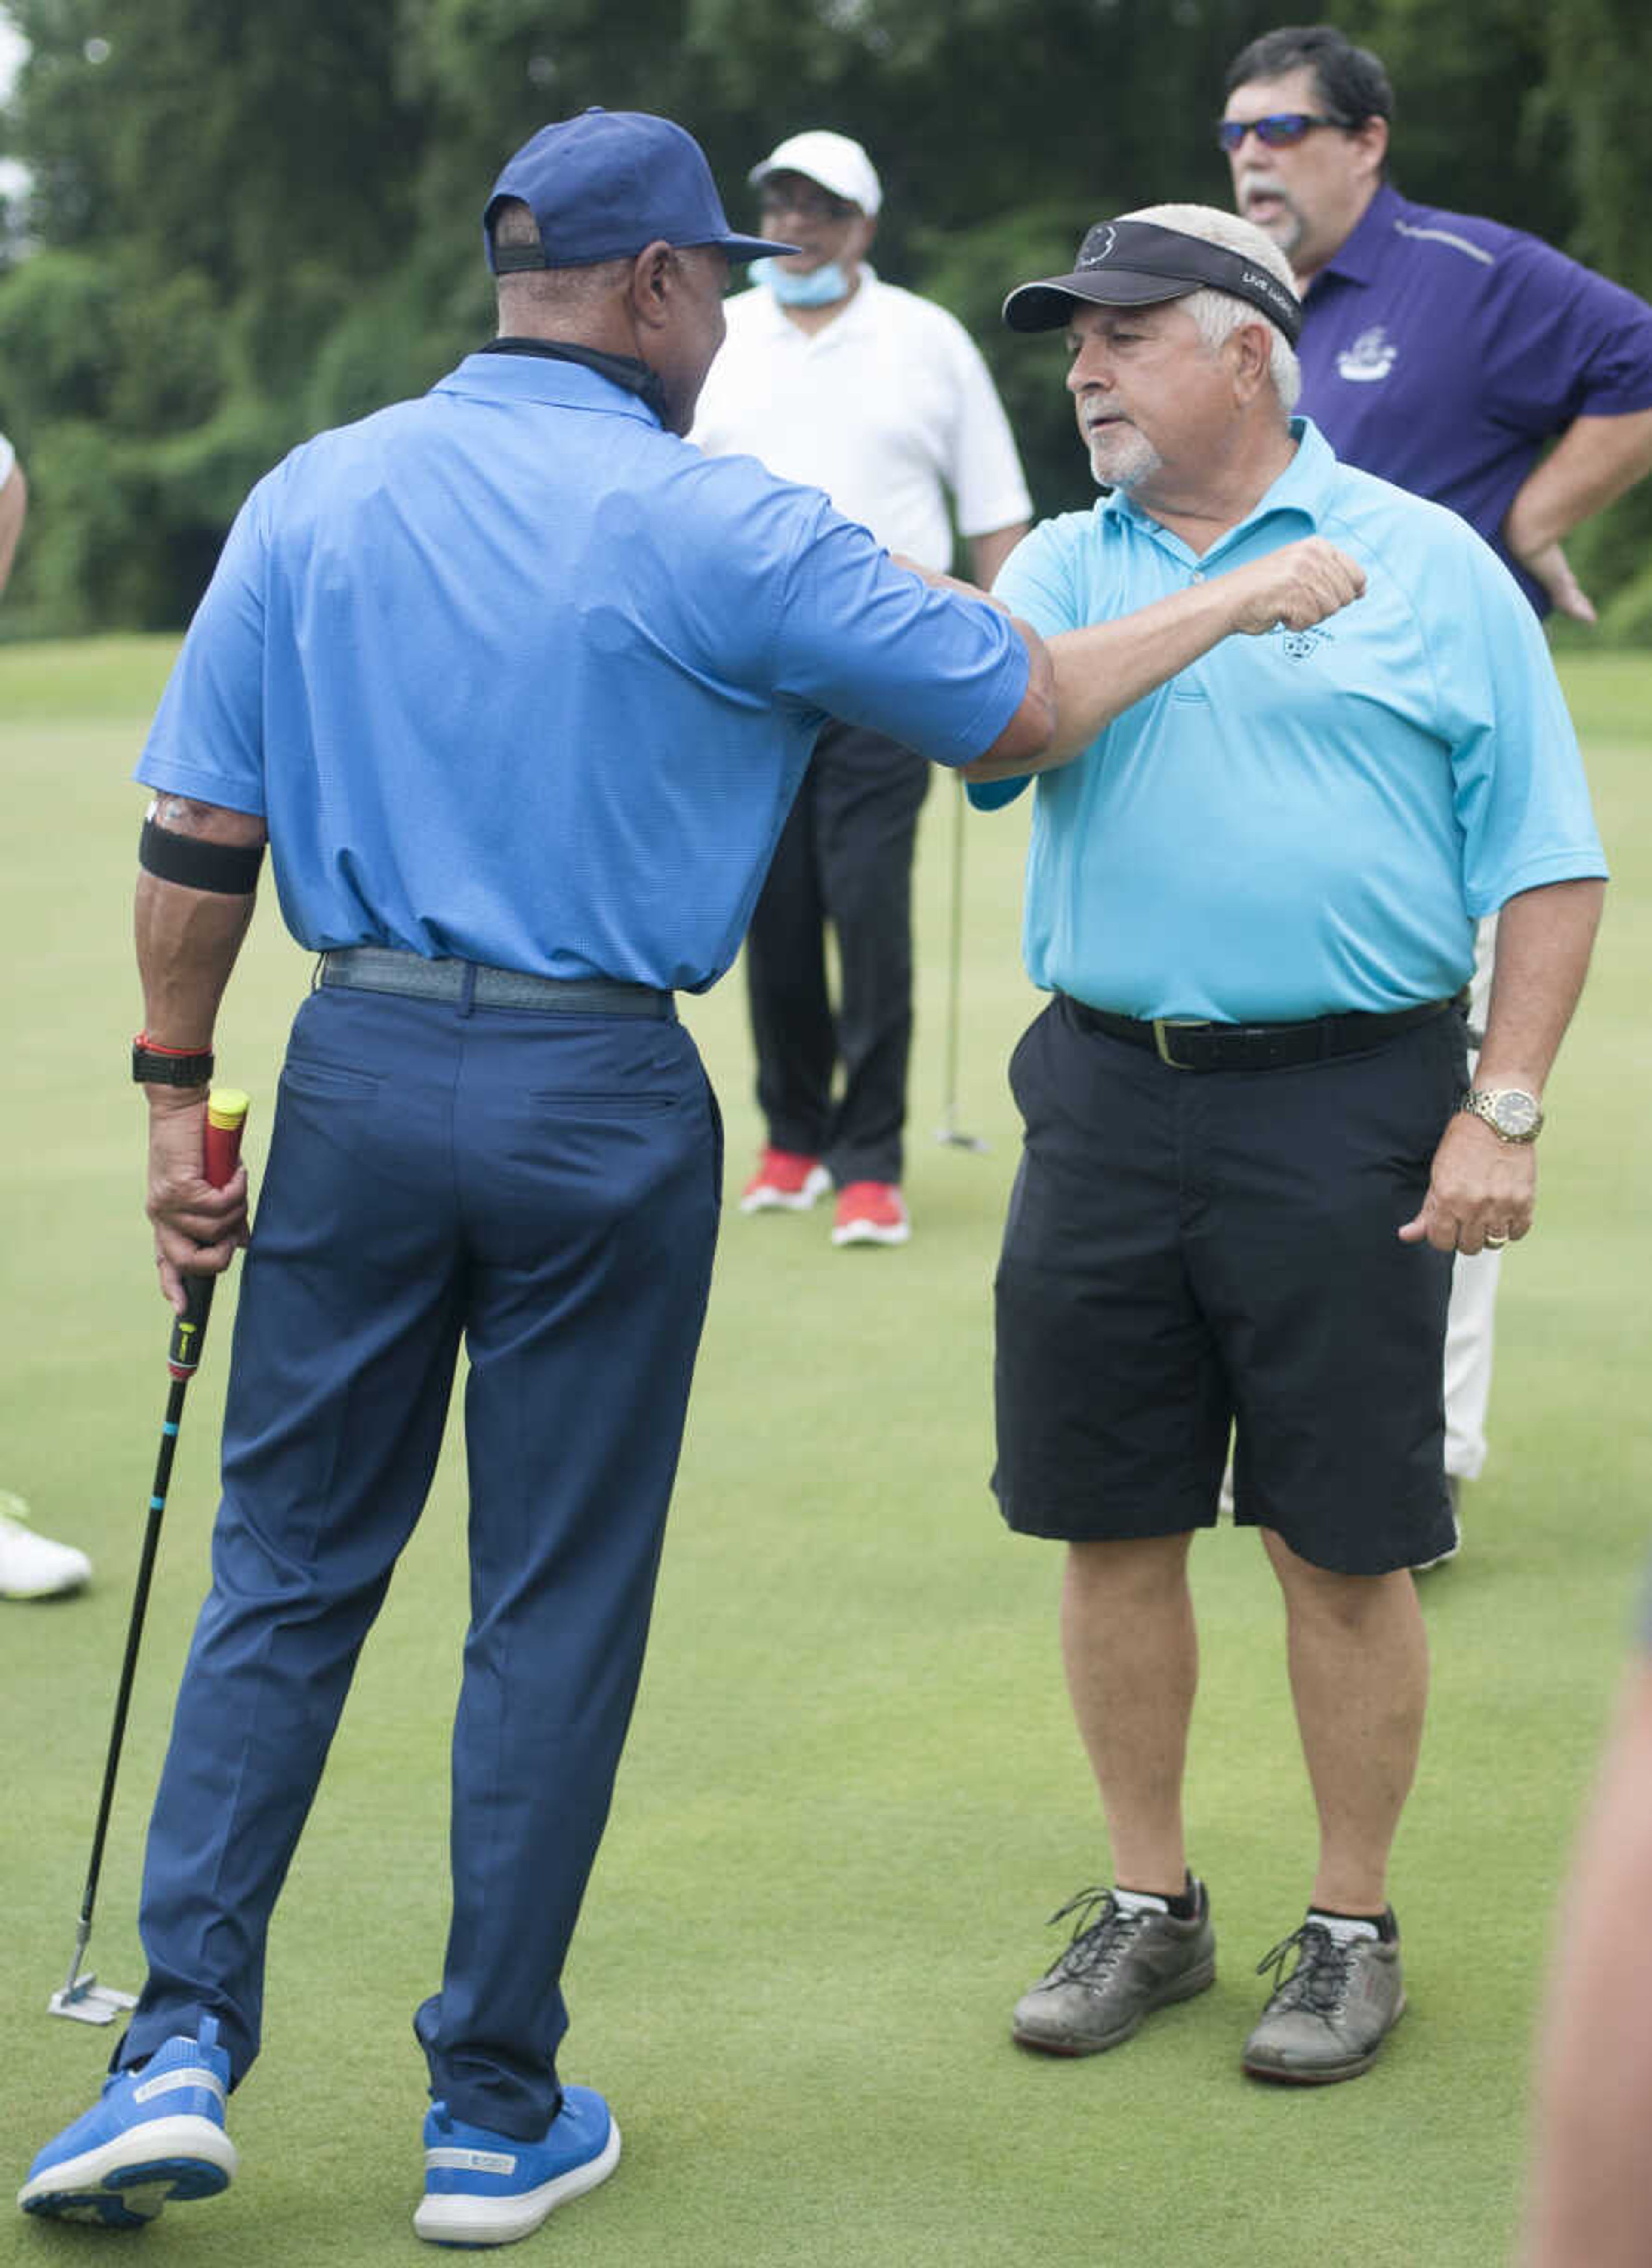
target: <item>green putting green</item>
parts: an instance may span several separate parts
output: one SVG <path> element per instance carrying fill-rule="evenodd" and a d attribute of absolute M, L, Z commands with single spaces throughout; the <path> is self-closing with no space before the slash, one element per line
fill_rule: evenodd
<path fill-rule="evenodd" d="M 743 1219 L 733 1205 L 758 1142 L 739 976 L 686 1008 L 727 1113 L 729 1207 L 638 1714 L 569 1975 L 564 2073 L 608 2093 L 626 2138 L 618 2176 L 528 2242 L 586 2268 L 1470 2268 L 1506 2259 L 1518 2189 L 1532 2025 L 1567 1846 L 1633 1624 L 1652 1504 L 1648 1422 L 1647 976 L 1652 955 L 1652 658 L 1593 656 L 1565 662 L 1616 877 L 1590 986 L 1550 1092 L 1538 1233 L 1507 1263 L 1488 1476 L 1466 1496 L 1464 1556 L 1424 1582 L 1435 1668 L 1431 1724 L 1393 1879 L 1412 2007 L 1374 2072 L 1354 2087 L 1280 2092 L 1243 2080 L 1237 2052 L 1265 1989 L 1253 1965 L 1301 1918 L 1311 1860 L 1311 1810 L 1289 1713 L 1276 1593 L 1254 1538 L 1221 1529 L 1194 1556 L 1205 1651 L 1188 1793 L 1193 1862 L 1213 1885 L 1220 1982 L 1107 2058 L 1048 2062 L 1010 2046 L 1008 2009 L 1059 1941 L 1044 1918 L 1109 1864 L 1055 1650 L 1056 1550 L 1007 1536 L 990 1498 L 990 1278 L 1018 1138 L 1003 1066 L 1035 1000 L 1018 963 L 1021 812 L 968 822 L 958 1125 L 991 1145 L 985 1155 L 941 1145 L 955 788 L 938 780 L 924 820 L 918 893 L 920 990 L 907 1181 L 915 1237 L 901 1252 L 831 1250 L 829 1212 Z M 0 650 L 0 915 L 11 975 L 1 1307 L 0 1483 L 28 1497 L 40 1528 L 91 1552 L 97 1580 L 78 1601 L 0 1608 L 8 1811 L 0 1988 L 7 2178 L 95 2093 L 113 2035 L 46 2016 L 70 1957 L 162 1409 L 166 1333 L 141 1212 L 142 1112 L 123 1064 L 140 1013 L 129 933 L 141 792 L 126 781 L 171 645 L 138 639 Z M 411 2260 L 424 2077 L 409 2017 L 439 1974 L 446 1919 L 446 1744 L 464 1620 L 463 1484 L 457 1420 L 430 1506 L 372 1638 L 272 1936 L 265 2054 L 231 2110 L 243 2172 L 223 2200 L 168 2211 L 145 2256 L 294 2268 Z M 225 1295 L 185 1417 L 91 1949 L 104 1981 L 136 1987 L 142 1826 L 204 1571 L 232 1297 Z M 254 1097 L 246 1150 L 256 1182 L 286 1019 L 309 978 L 265 896 L 218 1033 L 220 1075 Z M 0 2210 L 0 2262 L 68 2262 L 114 2245 Z"/>

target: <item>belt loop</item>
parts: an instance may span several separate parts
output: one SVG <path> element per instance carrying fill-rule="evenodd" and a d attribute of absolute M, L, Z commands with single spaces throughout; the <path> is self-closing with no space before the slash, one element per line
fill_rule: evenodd
<path fill-rule="evenodd" d="M 468 1018 L 473 1015 L 477 970 L 476 964 L 465 960 L 461 966 L 461 988 L 457 1012 L 461 1017 Z"/>

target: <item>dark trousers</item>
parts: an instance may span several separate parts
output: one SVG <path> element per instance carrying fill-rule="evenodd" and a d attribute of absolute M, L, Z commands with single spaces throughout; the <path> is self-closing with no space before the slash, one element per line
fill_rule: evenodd
<path fill-rule="evenodd" d="M 417 2012 L 433 2091 L 459 2117 L 524 2139 L 542 2134 L 558 2106 L 555 2052 L 567 2022 L 558 1978 L 606 1815 L 642 1662 L 659 1551 L 707 1292 L 720 1193 L 717 1109 L 691 1041 L 676 1021 L 553 1016 L 325 990 L 305 1003 L 294 1027 L 236 1317 L 210 1592 L 196 1626 L 150 1830 L 140 1921 L 150 1975 L 119 2058 L 128 2065 L 215 2013 L 238 2080 L 258 2051 L 268 1920 L 314 1794 L 359 1651 L 432 1480 L 461 1340 L 466 1344 L 470 1614 L 452 1753 L 452 1925 L 440 1988 Z M 395 1896 L 395 1852 L 380 1853 L 383 1895 Z"/>
<path fill-rule="evenodd" d="M 918 820 L 930 777 L 926 761 L 875 733 L 832 720 L 822 730 L 775 854 L 747 939 L 746 968 L 757 1069 L 756 1092 L 773 1147 L 822 1158 L 839 1187 L 858 1180 L 899 1181 L 912 1021 L 911 875 Z M 836 935 L 840 997 L 835 1012 L 829 989 L 825 930 L 829 923 Z"/>

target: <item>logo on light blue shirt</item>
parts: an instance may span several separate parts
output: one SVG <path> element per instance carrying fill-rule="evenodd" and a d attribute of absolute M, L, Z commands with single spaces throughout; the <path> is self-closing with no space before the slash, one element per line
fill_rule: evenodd
<path fill-rule="evenodd" d="M 1315 656 L 1321 646 L 1334 642 L 1333 634 L 1320 627 L 1300 630 L 1287 629 L 1283 624 L 1275 624 L 1273 632 L 1280 637 L 1283 651 L 1287 657 L 1298 661 L 1305 660 Z"/>
<path fill-rule="evenodd" d="M 1399 354 L 1398 345 L 1390 340 L 1383 328 L 1379 324 L 1362 332 L 1337 357 L 1338 372 L 1346 380 L 1355 382 L 1380 381 L 1390 372 Z"/>

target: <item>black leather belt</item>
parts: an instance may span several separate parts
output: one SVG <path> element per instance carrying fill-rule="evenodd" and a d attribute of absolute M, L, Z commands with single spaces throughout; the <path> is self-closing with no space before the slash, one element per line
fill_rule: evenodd
<path fill-rule="evenodd" d="M 1456 1000 L 1435 1000 L 1390 1013 L 1346 1013 L 1300 1022 L 1245 1024 L 1167 1019 L 1141 1020 L 1095 1009 L 1065 995 L 1067 1008 L 1080 1027 L 1155 1053 L 1169 1067 L 1187 1071 L 1253 1071 L 1298 1066 L 1369 1049 L 1458 1005 Z"/>
<path fill-rule="evenodd" d="M 430 959 L 402 949 L 364 946 L 331 951 L 322 954 L 316 982 L 323 988 L 339 987 L 457 1003 L 553 1014 L 621 1016 L 674 1020 L 675 1005 L 671 991 L 605 978 L 556 979 L 453 959 Z"/>

